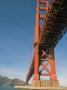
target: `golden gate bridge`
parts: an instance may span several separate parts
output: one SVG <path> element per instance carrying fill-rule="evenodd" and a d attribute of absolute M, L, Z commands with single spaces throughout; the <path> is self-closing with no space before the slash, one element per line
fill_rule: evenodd
<path fill-rule="evenodd" d="M 64 28 L 67 27 L 67 0 L 52 0 L 50 3 L 49 0 L 36 0 L 37 5 L 36 8 L 36 24 L 35 29 L 34 44 L 34 53 L 31 65 L 30 64 L 30 68 L 26 78 L 26 82 L 28 83 L 28 82 L 33 75 L 33 78 L 32 85 L 37 87 L 38 86 L 59 86 L 59 80 L 58 82 L 55 68 L 55 64 L 54 49 L 64 35 L 67 31 L 67 29 Z M 49 77 L 49 80 L 41 80 L 41 77 Z"/>

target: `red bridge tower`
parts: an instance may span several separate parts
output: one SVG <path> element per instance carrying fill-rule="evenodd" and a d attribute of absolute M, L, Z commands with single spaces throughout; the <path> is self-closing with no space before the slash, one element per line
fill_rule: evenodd
<path fill-rule="evenodd" d="M 48 1 L 44 0 L 37 0 L 36 16 L 36 27 L 35 31 L 36 29 L 35 34 L 34 49 L 34 79 L 33 77 L 34 81 L 33 79 L 33 85 L 36 86 L 38 84 L 39 87 L 40 83 L 41 82 L 43 87 L 44 82 L 45 84 L 47 81 L 41 81 L 40 82 L 40 77 L 43 76 L 51 78 L 49 79 L 56 82 L 57 82 L 56 85 L 58 84 L 56 73 L 55 68 L 55 63 L 54 52 L 54 48 L 52 47 L 49 49 L 48 47 L 49 51 L 48 49 L 47 52 L 45 46 L 44 48 L 45 44 L 44 46 L 40 46 L 39 42 L 42 32 L 44 28 L 45 22 L 47 22 L 46 14 L 48 13 L 49 3 Z M 50 81 L 48 81 L 49 82 L 50 84 Z"/>
<path fill-rule="evenodd" d="M 48 86 L 46 87 L 50 86 L 48 87 L 53 86 L 51 87 L 59 86 L 59 85 L 56 74 L 55 65 L 54 49 L 55 47 L 62 37 L 66 32 L 67 30 L 65 29 L 64 29 L 67 25 L 67 12 L 66 14 L 67 9 L 67 5 L 66 0 L 52 0 L 51 4 L 50 6 L 49 0 L 37 0 L 36 15 L 36 24 L 35 31 L 34 46 L 34 53 L 33 60 L 28 73 L 26 80 L 28 82 L 32 75 L 34 74 L 33 79 L 32 85 L 35 86 Z M 42 77 L 45 80 L 41 80 Z M 65 14 L 66 16 L 63 15 Z M 65 16 L 65 20 L 64 18 Z M 62 8 L 64 9 L 61 9 Z"/>

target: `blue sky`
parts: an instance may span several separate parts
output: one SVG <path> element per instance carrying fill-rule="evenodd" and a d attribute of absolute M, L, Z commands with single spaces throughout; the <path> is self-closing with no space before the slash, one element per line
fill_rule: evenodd
<path fill-rule="evenodd" d="M 5 76 L 5 75 L 11 78 L 17 78 L 21 79 L 25 81 L 26 73 L 28 72 L 29 66 L 31 62 L 33 55 L 33 43 L 34 39 L 35 23 L 35 9 L 36 3 L 35 1 L 37 0 L 0 0 L 0 74 Z M 58 78 L 61 83 L 61 85 L 67 85 L 67 34 L 65 34 L 65 35 L 59 43 L 55 49 L 56 66 L 57 74 Z"/>

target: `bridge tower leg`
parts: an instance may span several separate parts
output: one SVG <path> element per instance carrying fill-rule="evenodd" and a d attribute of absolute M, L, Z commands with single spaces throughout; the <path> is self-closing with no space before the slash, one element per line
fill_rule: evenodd
<path fill-rule="evenodd" d="M 37 4 L 36 13 L 36 25 L 35 30 L 36 28 L 35 33 L 34 46 L 34 76 L 33 85 L 35 86 L 40 86 L 39 79 L 39 0 L 37 0 Z M 37 82 L 37 85 L 36 84 Z"/>
<path fill-rule="evenodd" d="M 59 84 L 56 76 L 55 65 L 54 50 L 53 46 L 49 51 L 46 52 L 45 48 L 39 46 L 39 41 L 42 31 L 43 29 L 44 31 L 44 27 L 46 20 L 47 22 L 46 18 L 46 14 L 48 13 L 49 4 L 48 0 L 37 0 L 36 15 L 36 24 L 35 31 L 34 46 L 34 78 L 33 76 L 32 86 L 37 86 L 35 87 L 42 86 L 47 86 L 45 87 L 52 86 L 58 86 Z M 41 76 L 45 77 L 49 77 L 51 79 L 47 80 L 40 80 Z"/>

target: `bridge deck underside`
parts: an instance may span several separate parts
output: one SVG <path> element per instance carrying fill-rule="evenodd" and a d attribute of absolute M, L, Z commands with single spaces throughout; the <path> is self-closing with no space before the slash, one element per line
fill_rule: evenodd
<path fill-rule="evenodd" d="M 60 40 L 67 31 L 66 29 L 63 29 L 66 27 L 67 23 L 67 0 L 63 0 L 63 2 L 61 3 L 62 0 L 59 0 L 61 4 L 58 3 L 58 4 L 54 2 L 52 3 L 51 8 L 48 13 L 47 16 L 47 22 L 45 24 L 43 32 L 40 37 L 39 46 L 46 50 L 52 48 L 50 47 L 54 47 L 55 49 L 55 47 Z M 28 75 L 27 76 L 27 83 L 33 74 L 34 68 L 34 62 L 33 64 L 34 61 L 34 57 L 32 63 L 32 64 L 31 64 Z M 60 7 L 56 10 L 53 9 L 57 7 L 56 6 L 58 7 Z"/>
<path fill-rule="evenodd" d="M 47 15 L 47 21 L 44 28 L 43 32 L 40 38 L 40 46 L 44 47 L 46 49 L 53 47 L 55 47 L 60 40 L 62 38 L 66 31 L 66 29 L 63 29 L 66 27 L 67 23 L 67 1 L 65 0 L 64 0 L 61 5 L 61 6 L 58 4 L 54 3 L 52 4 L 52 8 L 51 9 Z M 60 7 L 56 10 L 53 9 L 55 8 L 57 8 L 55 7 Z"/>

